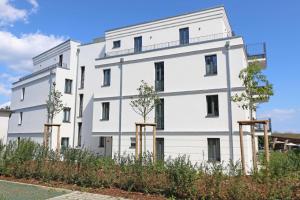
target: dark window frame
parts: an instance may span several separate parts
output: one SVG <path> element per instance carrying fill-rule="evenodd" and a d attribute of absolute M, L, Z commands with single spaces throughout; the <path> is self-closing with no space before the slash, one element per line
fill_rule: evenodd
<path fill-rule="evenodd" d="M 156 104 L 155 107 L 155 121 L 157 125 L 157 130 L 164 130 L 164 99 L 160 99 L 160 103 Z"/>
<path fill-rule="evenodd" d="M 128 148 L 135 149 L 136 147 L 136 137 L 130 137 L 130 147 Z"/>
<path fill-rule="evenodd" d="M 137 36 L 139 37 L 134 37 L 134 53 L 137 53 L 142 52 L 143 42 L 142 36 Z"/>
<path fill-rule="evenodd" d="M 58 64 L 61 68 L 63 64 L 63 54 L 60 54 L 59 56 L 59 60 Z"/>
<path fill-rule="evenodd" d="M 81 68 L 80 75 L 80 88 L 78 89 L 83 89 L 85 84 L 85 66 L 81 66 L 80 70 Z"/>
<path fill-rule="evenodd" d="M 219 117 L 219 95 L 208 95 L 206 96 L 207 108 L 207 116 L 205 117 Z"/>
<path fill-rule="evenodd" d="M 221 151 L 220 142 L 220 138 L 207 138 L 208 156 L 208 162 L 221 162 Z M 215 147 L 217 149 L 214 149 L 214 145 Z"/>
<path fill-rule="evenodd" d="M 64 148 L 68 148 L 69 146 L 69 137 L 62 137 L 61 140 L 61 148 L 63 149 Z M 64 145 L 63 141 L 66 140 L 67 140 L 67 146 L 64 146 Z"/>
<path fill-rule="evenodd" d="M 113 49 L 120 48 L 121 46 L 121 40 L 115 40 L 117 41 L 113 41 Z"/>
<path fill-rule="evenodd" d="M 105 148 L 106 137 L 100 136 L 99 139 L 99 143 L 98 147 L 101 148 Z"/>
<path fill-rule="evenodd" d="M 162 61 L 160 62 L 155 62 L 155 90 L 158 91 L 164 91 L 164 62 Z"/>
<path fill-rule="evenodd" d="M 183 27 L 185 28 L 180 28 L 179 31 L 179 41 L 180 45 L 184 45 L 189 44 L 189 39 L 190 41 L 189 34 L 189 27 Z"/>
<path fill-rule="evenodd" d="M 67 94 L 72 94 L 72 90 L 73 80 L 71 79 L 65 79 L 65 86 L 64 93 Z"/>
<path fill-rule="evenodd" d="M 79 94 L 79 110 L 78 117 L 81 118 L 83 114 L 83 101 L 84 95 L 83 94 Z"/>
<path fill-rule="evenodd" d="M 22 102 L 25 98 L 25 94 L 26 90 L 25 87 L 22 87 L 21 92 L 21 100 Z"/>
<path fill-rule="evenodd" d="M 109 68 L 107 69 L 103 69 L 103 82 L 102 87 L 106 87 L 110 86 L 111 82 L 111 69 Z"/>
<path fill-rule="evenodd" d="M 81 147 L 82 133 L 82 122 L 79 122 L 78 125 L 78 131 L 77 142 L 77 146 L 80 147 Z"/>
<path fill-rule="evenodd" d="M 102 116 L 101 121 L 108 121 L 109 119 L 110 107 L 110 103 L 108 102 L 103 102 L 102 105 Z"/>
<path fill-rule="evenodd" d="M 66 123 L 70 123 L 71 119 L 71 108 L 69 107 L 65 107 L 63 110 L 63 122 Z M 69 112 L 69 113 L 67 116 L 66 113 Z M 68 120 L 67 118 L 68 115 Z"/>
<path fill-rule="evenodd" d="M 218 73 L 218 69 L 217 54 L 212 54 L 210 55 L 206 55 L 205 58 L 205 68 L 206 72 L 205 76 L 210 76 L 217 75 Z"/>
<path fill-rule="evenodd" d="M 23 122 L 23 112 L 20 112 L 19 114 L 19 118 L 18 125 L 21 126 Z"/>

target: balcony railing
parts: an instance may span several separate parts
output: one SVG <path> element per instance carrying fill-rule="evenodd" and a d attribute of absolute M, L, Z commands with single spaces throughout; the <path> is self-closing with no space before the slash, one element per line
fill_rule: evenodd
<path fill-rule="evenodd" d="M 248 59 L 265 59 L 266 57 L 266 44 L 264 43 L 256 43 L 254 44 L 247 44 L 246 46 L 246 50 Z"/>
<path fill-rule="evenodd" d="M 182 44 L 181 45 L 180 40 L 162 43 L 147 46 L 143 46 L 141 50 L 141 51 L 136 52 L 134 48 L 117 51 L 114 51 L 108 52 L 104 55 L 107 57 L 122 55 L 127 54 L 132 54 L 137 53 L 150 51 L 154 50 L 167 48 L 171 47 L 182 46 L 187 46 L 187 45 L 201 42 L 206 41 L 220 39 L 225 38 L 232 37 L 232 32 L 224 32 L 222 33 L 214 34 L 202 36 L 194 38 L 190 38 L 188 43 L 184 44 Z"/>
<path fill-rule="evenodd" d="M 263 124 L 255 124 L 255 131 L 259 132 L 263 132 L 264 131 L 264 127 Z M 268 130 L 266 131 L 271 132 L 272 132 L 272 127 L 271 118 L 268 119 L 269 121 L 267 128 L 268 126 Z"/>

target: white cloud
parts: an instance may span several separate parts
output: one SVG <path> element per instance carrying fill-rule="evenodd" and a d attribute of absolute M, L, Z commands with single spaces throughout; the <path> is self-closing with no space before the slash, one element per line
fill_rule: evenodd
<path fill-rule="evenodd" d="M 27 0 L 32 6 L 32 10 L 30 11 L 35 12 L 36 12 L 38 8 L 39 4 L 38 4 L 37 0 Z"/>
<path fill-rule="evenodd" d="M 0 31 L 0 63 L 4 64 L 9 68 L 15 70 L 23 72 L 28 72 L 32 71 L 33 67 L 31 58 L 36 55 L 64 41 L 65 39 L 64 37 L 52 35 L 46 35 L 39 32 L 27 34 L 23 34 L 19 37 L 9 32 L 4 31 Z"/>
<path fill-rule="evenodd" d="M 270 118 L 275 119 L 279 121 L 285 121 L 294 118 L 300 111 L 300 109 L 290 108 L 288 109 L 273 109 L 268 111 L 262 112 L 264 113 L 259 114 L 259 118 Z"/>
<path fill-rule="evenodd" d="M 12 25 L 14 22 L 19 21 L 26 21 L 28 15 L 28 11 L 24 9 L 19 9 L 13 6 L 9 0 L 0 0 L 0 27 L 8 25 Z"/>
<path fill-rule="evenodd" d="M 0 95 L 7 96 L 7 97 L 10 96 L 11 92 L 11 90 L 5 86 L 5 85 L 0 83 Z"/>

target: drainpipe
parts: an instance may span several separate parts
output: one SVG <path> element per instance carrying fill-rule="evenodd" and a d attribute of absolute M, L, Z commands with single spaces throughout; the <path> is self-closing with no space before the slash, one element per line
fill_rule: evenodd
<path fill-rule="evenodd" d="M 124 58 L 120 58 L 120 62 L 119 66 L 120 72 L 120 85 L 119 102 L 119 136 L 118 141 L 119 139 L 118 148 L 118 158 L 120 161 L 121 155 L 121 145 L 122 129 L 122 94 L 123 78 L 123 66 Z"/>
<path fill-rule="evenodd" d="M 73 129 L 73 142 L 72 147 L 75 148 L 75 139 L 76 121 L 77 105 L 77 94 L 78 82 L 77 78 L 78 79 L 79 62 L 79 57 L 80 49 L 78 48 L 76 53 L 77 59 L 76 75 L 75 76 L 75 92 L 74 96 L 75 94 L 74 109 L 74 117 L 73 124 L 74 122 Z"/>
<path fill-rule="evenodd" d="M 229 57 L 230 43 L 228 40 L 225 45 L 226 52 L 226 68 L 227 86 L 227 92 L 228 110 L 228 120 L 229 138 L 230 158 L 233 162 L 234 159 L 233 146 L 233 134 L 232 117 L 232 110 L 231 93 L 232 93 L 231 86 L 230 69 L 230 61 Z"/>

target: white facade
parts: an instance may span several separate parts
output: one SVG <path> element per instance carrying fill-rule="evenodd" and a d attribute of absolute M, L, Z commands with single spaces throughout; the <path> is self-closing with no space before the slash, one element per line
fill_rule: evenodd
<path fill-rule="evenodd" d="M 7 140 L 7 137 L 8 123 L 10 115 L 10 111 L 5 109 L 0 109 L 0 142 L 1 140 L 2 144 L 5 144 Z"/>
<path fill-rule="evenodd" d="M 33 62 L 36 68 L 32 75 L 13 84 L 12 107 L 13 113 L 9 124 L 8 139 L 14 139 L 20 137 L 31 137 L 40 142 L 42 136 L 43 125 L 47 120 L 45 104 L 49 91 L 50 71 L 48 67 L 56 63 L 63 52 L 67 67 L 54 67 L 52 78 L 57 84 L 57 88 L 63 92 L 66 78 L 73 80 L 72 94 L 64 94 L 63 100 L 71 110 L 71 118 L 70 123 L 62 123 L 63 114 L 56 117 L 54 122 L 62 124 L 62 137 L 68 137 L 71 147 L 87 148 L 101 155 L 112 156 L 119 153 L 134 153 L 132 142 L 135 135 L 135 122 L 142 122 L 141 117 L 134 112 L 130 105 L 130 101 L 135 97 L 138 88 L 142 80 L 154 86 L 156 82 L 155 63 L 163 63 L 163 90 L 158 91 L 160 98 L 164 100 L 163 115 L 163 128 L 159 129 L 157 133 L 159 151 L 167 158 L 187 154 L 194 163 L 208 160 L 209 154 L 217 155 L 219 161 L 228 162 L 231 158 L 235 161 L 240 160 L 240 151 L 237 120 L 249 120 L 249 113 L 243 110 L 230 100 L 231 96 L 244 90 L 238 76 L 240 70 L 246 67 L 248 62 L 243 38 L 233 35 L 223 6 L 201 11 L 107 31 L 104 38 L 100 38 L 89 44 L 81 45 L 72 41 L 68 41 L 34 58 Z M 250 168 L 251 158 L 251 141 L 248 128 L 245 128 L 244 144 L 247 164 Z M 146 150 L 152 152 L 152 138 L 150 127 L 146 139 Z M 208 74 L 207 67 L 207 56 L 214 61 L 215 70 L 212 74 Z M 20 101 L 21 92 L 23 87 L 27 88 L 24 100 Z M 154 110 L 149 117 L 148 122 L 156 122 Z M 22 125 L 18 125 L 19 115 L 23 111 L 23 120 Z M 108 109 L 109 117 L 105 115 L 103 109 Z M 209 110 L 213 110 L 216 116 L 211 116 Z M 210 95 L 214 95 L 214 100 L 208 100 Z M 104 73 L 108 79 L 104 80 Z"/>

